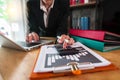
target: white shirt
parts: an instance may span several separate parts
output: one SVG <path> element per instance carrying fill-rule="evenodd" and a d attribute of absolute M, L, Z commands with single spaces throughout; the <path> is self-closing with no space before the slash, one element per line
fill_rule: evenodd
<path fill-rule="evenodd" d="M 54 0 L 53 1 L 52 5 L 48 8 L 48 11 L 45 6 L 44 4 L 43 6 L 42 0 L 40 0 L 40 9 L 44 11 L 44 16 L 43 14 L 44 18 L 44 23 L 46 28 L 48 24 L 48 20 L 49 16 L 48 16 L 50 12 L 51 8 L 53 8 L 54 4 Z"/>

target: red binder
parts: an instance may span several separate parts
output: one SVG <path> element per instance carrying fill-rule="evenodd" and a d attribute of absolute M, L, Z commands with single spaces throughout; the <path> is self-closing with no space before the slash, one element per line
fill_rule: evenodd
<path fill-rule="evenodd" d="M 69 31 L 70 35 L 78 36 L 91 39 L 102 41 L 108 40 L 113 41 L 120 41 L 120 35 L 113 33 L 105 31 L 95 30 L 86 30 L 74 29 L 70 29 Z"/>

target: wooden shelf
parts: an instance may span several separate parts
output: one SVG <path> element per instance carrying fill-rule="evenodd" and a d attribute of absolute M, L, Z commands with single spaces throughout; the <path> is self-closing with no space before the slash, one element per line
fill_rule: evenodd
<path fill-rule="evenodd" d="M 74 5 L 70 5 L 70 8 L 80 7 L 87 6 L 95 5 L 96 3 L 96 1 L 94 1 L 87 3 L 83 3 Z"/>

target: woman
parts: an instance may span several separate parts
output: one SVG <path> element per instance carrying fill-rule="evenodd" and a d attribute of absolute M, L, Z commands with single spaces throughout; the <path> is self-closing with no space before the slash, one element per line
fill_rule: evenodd
<path fill-rule="evenodd" d="M 73 44 L 74 42 L 74 40 L 67 35 L 68 31 L 68 24 L 69 8 L 69 0 L 30 0 L 27 2 L 28 14 L 28 21 L 29 29 L 29 33 L 26 38 L 26 41 L 31 42 L 32 40 L 36 41 L 39 40 L 39 37 L 42 36 L 52 37 L 61 36 L 61 38 L 59 38 L 58 43 L 64 43 L 63 45 Z M 69 40 L 69 42 L 65 42 L 65 39 Z"/>

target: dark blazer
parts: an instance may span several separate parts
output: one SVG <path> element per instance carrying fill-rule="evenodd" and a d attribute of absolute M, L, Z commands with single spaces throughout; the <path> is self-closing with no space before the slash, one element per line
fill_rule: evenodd
<path fill-rule="evenodd" d="M 58 35 L 65 34 L 67 34 L 68 28 L 68 24 L 69 8 L 69 0 L 55 0 L 54 6 L 51 10 L 50 15 L 49 13 L 48 26 L 49 27 L 45 28 L 43 16 L 43 12 L 40 8 L 40 0 L 30 0 L 27 2 L 28 16 L 28 24 L 30 28 L 29 27 L 30 32 L 34 32 L 33 31 L 37 33 L 38 35 L 43 36 L 49 36 L 54 37 Z"/>

